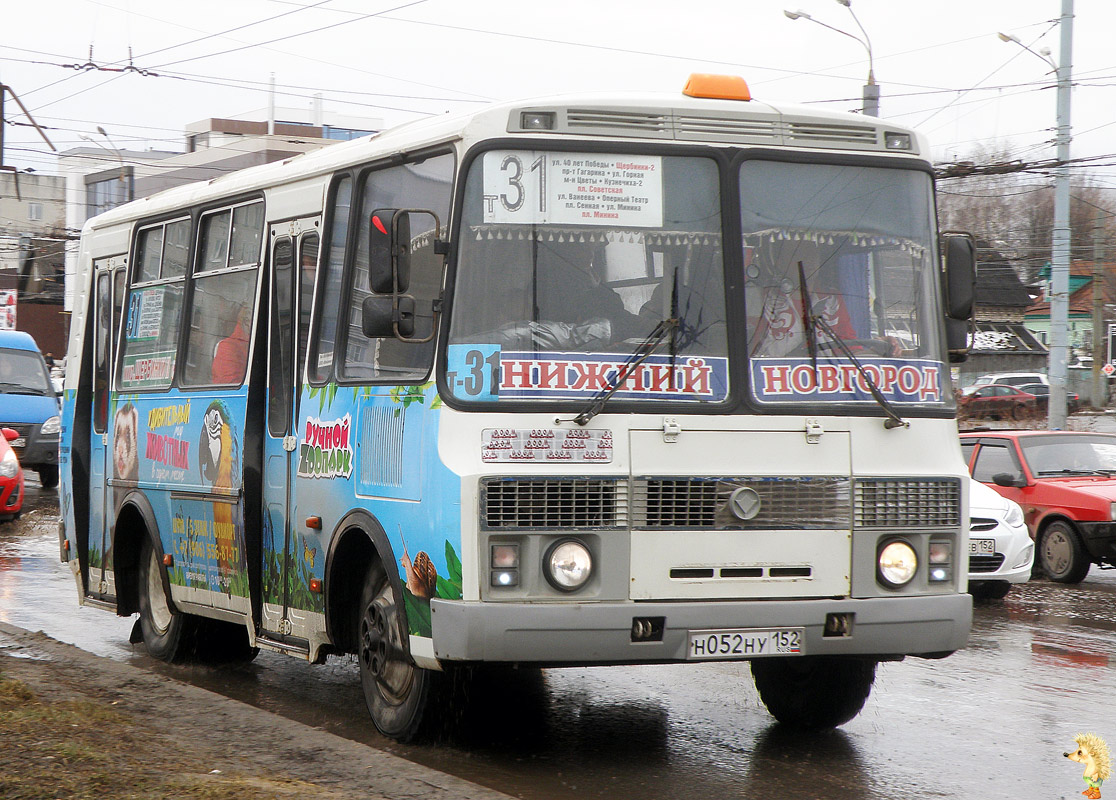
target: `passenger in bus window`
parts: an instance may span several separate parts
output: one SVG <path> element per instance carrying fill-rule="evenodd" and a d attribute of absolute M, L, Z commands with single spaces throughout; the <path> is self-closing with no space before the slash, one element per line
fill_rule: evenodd
<path fill-rule="evenodd" d="M 215 349 L 211 373 L 211 381 L 216 384 L 240 383 L 243 379 L 248 356 L 248 332 L 251 328 L 251 301 L 239 306 L 236 324 L 230 335 L 218 343 Z"/>

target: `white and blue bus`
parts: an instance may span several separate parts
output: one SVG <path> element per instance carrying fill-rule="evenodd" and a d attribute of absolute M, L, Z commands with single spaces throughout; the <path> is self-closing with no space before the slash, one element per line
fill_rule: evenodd
<path fill-rule="evenodd" d="M 546 667 L 747 659 L 762 700 L 777 719 L 818 728 L 843 724 L 862 709 L 880 661 L 946 656 L 967 643 L 967 474 L 959 450 L 948 362 L 962 356 L 972 301 L 973 257 L 969 238 L 938 234 L 928 144 L 915 132 L 881 120 L 757 102 L 740 79 L 695 75 L 682 94 L 568 96 L 497 105 L 459 118 L 436 118 L 132 202 L 90 220 L 83 229 L 65 389 L 61 547 L 83 603 L 134 615 L 150 655 L 175 662 L 210 647 L 244 659 L 264 648 L 319 663 L 328 654 L 355 654 L 370 715 L 382 733 L 406 741 L 440 713 L 437 688 L 450 670 L 506 663 Z"/>

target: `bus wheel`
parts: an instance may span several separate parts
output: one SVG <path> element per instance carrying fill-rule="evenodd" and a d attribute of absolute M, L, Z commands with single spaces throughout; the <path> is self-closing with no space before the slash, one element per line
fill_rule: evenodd
<path fill-rule="evenodd" d="M 375 562 L 369 568 L 362 591 L 357 629 L 357 653 L 362 686 L 367 707 L 377 729 L 384 735 L 402 742 L 412 741 L 420 732 L 433 678 L 433 673 L 415 666 L 404 646 L 405 613 L 381 564 Z"/>
<path fill-rule="evenodd" d="M 814 729 L 832 728 L 849 721 L 860 712 L 870 693 L 874 681 L 877 661 L 851 657 L 819 657 L 760 658 L 750 661 L 753 678 L 761 699 L 771 714 L 781 723 L 796 727 Z"/>
<path fill-rule="evenodd" d="M 140 626 L 144 643 L 150 656 L 168 662 L 184 661 L 188 653 L 196 621 L 194 617 L 174 611 L 170 608 L 163 586 L 157 553 L 150 543 L 144 540 L 140 563 L 139 592 Z"/>

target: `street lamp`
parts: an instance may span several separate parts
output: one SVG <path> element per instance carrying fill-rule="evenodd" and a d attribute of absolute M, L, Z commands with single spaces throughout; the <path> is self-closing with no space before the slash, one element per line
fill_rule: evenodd
<path fill-rule="evenodd" d="M 91 143 L 110 153 L 118 160 L 120 167 L 118 179 L 121 185 L 121 198 L 117 204 L 130 200 L 131 191 L 128 185 L 128 173 L 121 152 L 115 145 L 103 127 L 98 125 L 95 130 L 108 141 L 111 148 L 106 146 L 99 141 L 89 136 L 80 133 L 78 138 Z"/>
<path fill-rule="evenodd" d="M 862 113 L 867 116 L 879 117 L 879 86 L 875 83 L 873 54 L 869 37 L 853 11 L 851 5 L 851 0 L 835 0 L 840 4 L 848 8 L 863 35 L 863 39 L 842 29 L 835 27 L 816 19 L 803 10 L 794 11 L 784 10 L 785 16 L 792 20 L 806 19 L 858 42 L 866 49 L 869 62 L 869 70 L 866 83 L 862 88 Z"/>
<path fill-rule="evenodd" d="M 1050 296 L 1051 332 L 1048 373 L 1051 388 L 1048 412 L 1048 428 L 1057 430 L 1065 428 L 1067 411 L 1066 394 L 1067 387 L 1069 284 L 1071 232 L 1070 213 L 1070 177 L 1067 163 L 1070 157 L 1071 129 L 1071 76 L 1073 0 L 1062 0 L 1062 13 L 1059 21 L 1060 35 L 1059 62 L 1055 64 L 1048 51 L 1037 53 L 1014 36 L 1002 33 L 997 34 L 1002 41 L 1015 43 L 1054 68 L 1057 79 L 1057 110 L 1054 226 L 1053 224 Z"/>

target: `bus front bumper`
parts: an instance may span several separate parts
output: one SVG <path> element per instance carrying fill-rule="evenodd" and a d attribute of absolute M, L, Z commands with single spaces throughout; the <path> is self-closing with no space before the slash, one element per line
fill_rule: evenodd
<path fill-rule="evenodd" d="M 679 602 L 525 603 L 466 602 L 435 599 L 430 602 L 434 652 L 439 661 L 506 662 L 570 665 L 661 663 L 687 660 L 689 631 L 803 628 L 803 655 L 860 655 L 891 659 L 906 655 L 939 657 L 963 648 L 968 640 L 972 617 L 972 597 L 966 594 L 847 599 Z M 635 621 L 662 618 L 661 641 L 632 641 Z M 847 635 L 825 635 L 825 621 L 830 614 L 854 615 Z"/>

